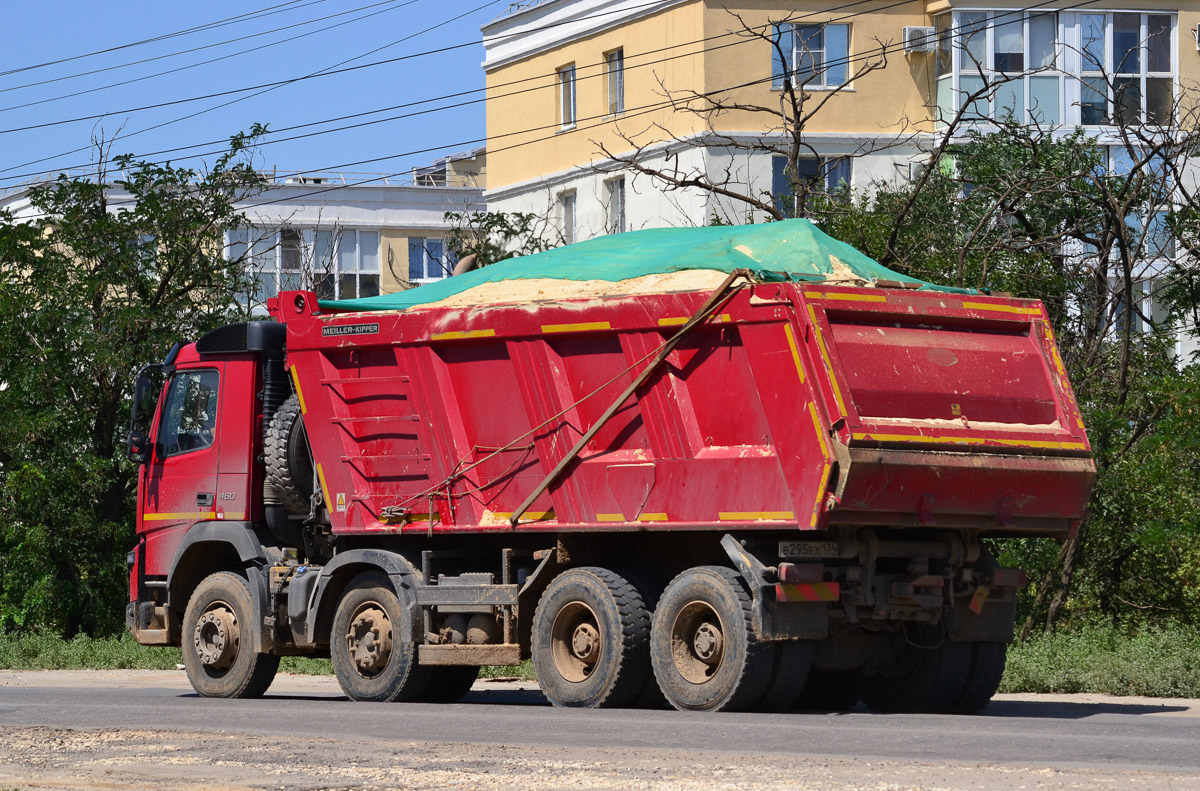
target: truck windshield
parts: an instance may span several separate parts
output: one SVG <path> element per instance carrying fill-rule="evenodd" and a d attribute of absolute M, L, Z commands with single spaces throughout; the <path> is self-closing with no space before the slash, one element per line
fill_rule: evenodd
<path fill-rule="evenodd" d="M 162 456 L 167 457 L 205 448 L 213 445 L 219 382 L 218 372 L 214 370 L 191 370 L 179 372 L 173 377 L 159 436 L 159 441 L 163 449 Z"/>

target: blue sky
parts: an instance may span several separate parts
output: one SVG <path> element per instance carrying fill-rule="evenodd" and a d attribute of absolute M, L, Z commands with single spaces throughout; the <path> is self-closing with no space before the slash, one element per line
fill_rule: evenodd
<path fill-rule="evenodd" d="M 44 0 L 34 3 L 10 4 L 5 10 L 6 43 L 0 63 L 0 190 L 29 180 L 31 173 L 86 166 L 93 159 L 88 147 L 94 134 L 126 136 L 114 142 L 112 152 L 141 155 L 225 139 L 259 121 L 277 129 L 483 88 L 481 25 L 507 10 L 509 1 L 381 0 L 210 0 L 206 3 Z M 261 147 L 256 164 L 285 170 L 326 171 L 346 163 L 468 141 L 484 136 L 484 115 L 481 103 Z M 134 112 L 133 108 L 307 76 L 349 60 L 339 69 L 455 45 L 465 47 L 328 76 L 302 80 L 254 94 L 247 92 Z M 348 171 L 395 174 L 471 144 L 340 169 Z M 279 138 L 481 98 L 480 94 L 275 134 Z M 88 57 L 77 56 L 257 12 L 263 14 L 191 33 Z M 153 157 L 196 166 L 201 160 L 187 157 L 221 148 L 209 145 Z M 95 115 L 106 117 L 20 131 L 8 130 Z M 210 60 L 214 62 L 146 79 L 140 78 Z M 235 53 L 274 42 L 283 42 L 240 55 Z M 38 68 L 28 67 L 69 58 L 75 59 Z"/>

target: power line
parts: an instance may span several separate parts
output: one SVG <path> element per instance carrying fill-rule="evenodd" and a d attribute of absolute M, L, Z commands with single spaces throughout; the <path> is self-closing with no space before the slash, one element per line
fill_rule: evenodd
<path fill-rule="evenodd" d="M 544 30 L 576 22 L 582 19 L 591 19 L 657 5 L 659 0 L 652 0 L 643 4 L 613 11 L 605 11 L 566 21 L 547 24 L 536 30 Z M 229 102 L 198 113 L 191 114 L 130 133 L 118 135 L 111 140 L 114 141 L 131 137 L 185 120 L 195 117 L 200 114 L 229 105 Z M 405 59 L 440 53 L 477 45 L 478 41 L 466 43 L 413 54 L 404 58 L 393 59 L 372 64 L 363 64 L 356 68 L 366 68 L 376 65 L 380 65 Z M 26 167 L 60 157 L 82 152 L 90 149 L 90 146 L 83 146 L 78 148 L 18 164 L 0 170 L 0 174 L 19 168 Z M 524 33 L 510 34 L 489 37 L 487 41 L 492 41 L 524 35 Z M 273 84 L 266 90 L 272 90 L 277 87 L 290 84 L 297 80 L 293 79 Z M 243 91 L 254 90 L 253 86 L 252 88 L 240 89 Z M 99 120 L 93 118 L 84 120 Z M 482 8 L 493 3 L 488 3 Z M 243 98 L 254 98 L 252 96 Z"/>
<path fill-rule="evenodd" d="M 270 132 L 270 134 L 274 134 L 285 131 L 330 123 L 340 120 L 374 114 L 387 111 L 425 104 L 452 98 L 457 98 L 473 93 L 477 93 L 487 90 L 484 88 L 478 88 L 417 101 L 344 116 L 288 127 Z M 726 38 L 739 35 L 735 32 L 728 32 L 688 42 L 684 42 L 641 53 L 631 57 L 641 58 L 653 54 L 722 38 Z M 172 153 L 198 147 L 210 145 L 214 145 L 225 142 L 224 140 L 216 140 L 154 152 L 151 152 L 140 156 L 154 156 L 166 153 Z M 68 154 L 75 153 L 86 150 L 91 147 L 84 147 L 77 149 L 19 165 L 4 169 L 0 169 L 0 173 L 20 167 L 22 167 L 52 158 Z M 493 88 L 502 87 L 529 82 L 545 80 L 552 75 L 540 75 L 535 77 L 525 78 L 504 83 L 492 86 Z M 876 0 L 854 0 L 856 1 L 831 9 L 827 9 L 820 13 L 827 14 L 831 10 L 835 11 L 863 4 L 869 2 L 873 2 Z M 640 63 L 631 65 L 627 63 L 626 68 L 631 69 L 645 66 L 654 65 L 676 59 L 674 58 L 663 58 L 658 60 L 645 63 Z M 898 0 L 898 1 L 874 10 L 876 11 L 885 10 L 907 4 L 907 0 Z M 686 53 L 676 57 L 692 57 L 699 54 L 721 48 L 719 47 L 711 47 L 697 52 Z M 9 180 L 17 178 L 40 175 L 40 173 L 24 174 L 13 176 L 6 176 L 0 177 L 0 180 Z M 326 130 L 327 132 L 342 131 L 370 124 L 358 124 L 331 130 Z M 743 43 L 748 43 L 753 40 L 744 38 L 723 46 L 731 46 Z M 594 67 L 601 67 L 605 65 L 605 61 L 600 61 L 582 68 L 588 69 Z M 281 85 L 290 84 L 292 81 L 284 81 L 268 84 L 274 87 L 278 87 Z M 391 118 L 381 120 L 397 120 L 401 118 L 411 117 L 411 113 L 400 116 L 395 116 Z M 816 15 L 817 12 L 812 12 L 797 18 L 805 18 Z M 465 106 L 471 103 L 461 103 L 450 106 L 454 108 Z M 859 14 L 853 14 L 845 17 L 838 18 L 832 21 L 838 21 L 842 19 L 846 19 Z M 496 98 L 503 98 L 507 96 L 515 95 L 515 93 L 509 93 Z M 375 64 L 362 64 L 359 68 L 365 68 Z M 139 133 L 133 133 L 129 135 L 124 135 L 114 139 L 120 139 L 120 137 L 128 137 Z M 414 53 L 413 58 L 427 53 Z M 590 75 L 580 79 L 585 79 L 601 75 Z M 545 87 L 554 87 L 552 86 L 542 86 L 532 90 L 539 90 Z M 17 131 L 15 130 L 0 130 L 0 134 L 10 131 Z M 462 46 L 470 46 L 474 44 L 469 44 L 465 45 L 454 45 L 456 48 Z M 429 52 L 439 52 L 444 50 L 435 50 Z M 203 156 L 208 154 L 197 154 L 196 156 Z M 438 108 L 441 109 L 452 109 L 449 107 L 445 108 Z M 650 3 L 647 5 L 652 5 L 655 3 Z M 82 167 L 83 165 L 74 167 Z"/>
<path fill-rule="evenodd" d="M 131 48 L 217 28 L 243 21 L 267 16 L 326 1 L 328 0 L 310 0 L 298 6 L 299 0 L 288 0 L 286 2 L 205 24 L 141 40 L 76 55 L 7 70 L 0 72 L 0 77 L 29 71 Z"/>
<path fill-rule="evenodd" d="M 458 148 L 462 146 L 484 142 L 488 139 L 496 139 L 500 137 L 509 137 L 518 134 L 524 134 L 534 131 L 539 131 L 543 128 L 553 128 L 558 131 L 560 127 L 557 123 L 543 127 L 535 127 L 530 130 L 524 130 L 506 133 L 501 136 L 493 136 L 489 138 L 481 138 L 458 143 L 439 145 L 432 148 L 381 157 L 375 157 L 370 160 L 337 164 L 333 166 L 313 170 L 314 173 L 320 170 L 333 170 L 346 168 L 374 162 L 386 161 L 403 156 L 411 156 L 427 152 Z M 393 116 L 389 118 L 363 122 L 357 124 L 302 134 L 292 137 L 273 140 L 267 140 L 262 145 L 287 142 L 291 140 L 317 136 L 323 134 L 346 130 L 375 124 L 382 122 L 407 118 L 439 112 L 443 112 L 443 110 L 466 106 L 483 100 L 472 100 L 472 101 L 456 103 L 449 106 L 433 108 L 413 113 L 409 113 Z M 679 58 L 685 58 L 727 47 L 736 46 L 736 44 L 757 41 L 750 38 L 740 37 L 739 32 L 728 32 L 728 34 L 720 34 L 695 41 L 680 43 L 670 47 L 664 47 L 636 55 L 636 58 L 643 58 L 644 55 L 662 52 L 666 50 L 714 40 L 733 35 L 739 37 L 739 41 L 722 44 L 718 47 L 709 47 L 695 52 L 672 56 L 653 61 L 643 62 L 630 68 L 656 65 L 669 60 L 675 60 Z M 826 68 L 843 65 L 849 65 L 857 61 L 867 61 L 890 52 L 898 52 L 905 46 L 901 43 L 895 44 L 883 44 L 879 47 L 855 55 L 847 56 L 847 58 L 830 60 L 826 62 Z M 429 103 L 435 101 L 441 101 L 445 98 L 449 98 L 472 94 L 478 90 L 460 92 L 446 96 L 430 98 L 430 100 L 423 100 L 389 108 L 345 116 L 335 119 L 328 119 L 290 127 L 285 127 L 275 133 L 324 124 L 337 120 L 341 120 L 357 116 L 375 114 L 390 109 L 416 106 L 416 104 Z M 995 14 L 990 23 L 982 28 L 975 23 L 962 25 L 957 28 L 948 28 L 943 35 L 951 35 L 963 30 L 972 31 L 984 30 L 986 26 L 997 24 L 996 20 L 1016 14 L 1024 14 L 1029 8 L 1017 8 L 1019 9 Z M 861 11 L 827 20 L 827 23 L 833 23 L 859 16 L 863 14 L 887 10 L 893 7 L 906 4 L 907 0 L 900 0 L 892 4 L 876 8 L 870 12 Z M 774 79 L 773 76 L 766 79 L 754 80 L 750 82 L 705 92 L 692 98 L 712 95 L 722 91 L 744 88 Z M 645 114 L 654 110 L 673 106 L 673 100 L 668 101 L 644 107 L 643 112 L 632 114 L 626 113 L 622 119 L 634 118 L 638 115 Z M 548 88 L 556 88 L 555 84 L 536 86 L 532 88 L 515 91 L 490 98 L 504 98 L 538 90 L 544 90 Z M 214 140 L 214 142 L 198 144 L 190 146 L 183 146 L 179 149 L 169 149 L 165 151 L 157 151 L 145 156 L 153 156 L 167 152 L 197 148 L 201 145 L 205 145 L 221 143 L 223 140 Z M 513 80 L 509 83 L 503 83 L 498 86 L 514 85 L 545 79 L 549 76 L 540 76 Z M 190 158 L 213 155 L 222 154 L 223 150 L 206 151 L 184 158 Z M 1085 0 L 1073 6 L 1069 6 L 1066 10 L 1094 4 L 1098 0 Z M 832 10 L 834 11 L 862 4 L 866 0 L 858 0 Z M 374 180 L 390 178 L 396 178 L 399 174 L 392 174 L 357 183 L 366 184 Z M 604 76 L 604 74 L 597 72 L 581 79 L 590 79 Z M 1036 8 L 1052 0 L 1044 0 L 1031 7 Z M 594 118 L 602 118 L 612 121 L 611 116 L 606 114 Z M 519 145 L 537 142 L 547 138 L 539 138 Z M 802 19 L 813 14 L 805 14 L 805 16 L 792 18 L 792 22 L 797 19 Z M 507 150 L 515 146 L 507 146 L 503 149 L 497 149 L 492 151 Z M 7 179 L 18 178 L 20 176 L 6 176 Z M 828 14 L 830 10 L 823 10 L 821 14 Z M 602 61 L 594 65 L 599 66 L 603 65 Z M 770 24 L 760 26 L 766 28 Z M 583 68 L 589 68 L 594 66 L 590 65 Z M 342 188 L 337 186 L 329 188 Z M 492 88 L 498 88 L 494 84 Z M 355 186 L 353 185 L 341 185 L 345 186 Z"/>
<path fill-rule="evenodd" d="M 542 126 L 523 129 L 483 138 L 478 138 L 318 168 L 309 172 L 329 172 L 411 156 L 461 148 L 467 146 L 549 130 L 547 135 L 497 148 L 489 148 L 489 153 L 494 154 L 556 139 L 561 131 L 561 124 L 556 122 Z M 251 209 L 333 192 L 352 187 L 360 186 L 403 176 L 405 170 L 353 182 L 327 186 L 297 195 L 244 205 L 243 209 Z M 944 32 L 951 34 L 963 31 L 976 32 L 995 25 L 997 19 L 1027 12 L 1054 0 L 1044 0 L 1029 7 L 994 13 L 991 21 L 982 26 L 971 24 L 949 28 Z M 860 60 L 865 61 L 883 54 L 902 50 L 903 42 L 897 44 L 883 45 L 858 55 L 827 62 L 827 66 L 844 65 Z M 623 119 L 635 118 L 674 106 L 674 101 L 669 98 L 664 101 L 635 107 L 625 113 Z M 701 98 L 728 91 L 734 91 L 773 81 L 773 76 L 758 79 L 707 91 L 690 98 Z M 575 128 L 576 132 L 597 128 L 611 124 L 613 120 L 609 114 L 604 113 L 577 120 L 598 122 L 587 126 Z M 1058 10 L 1072 10 L 1094 4 L 1099 0 L 1085 0 Z M 116 207 L 136 203 L 131 201 L 111 201 L 109 206 Z M 48 216 L 40 213 L 32 218 Z"/>
<path fill-rule="evenodd" d="M 510 137 L 546 130 L 553 130 L 551 134 L 499 148 L 489 148 L 489 153 L 497 153 L 557 138 L 561 129 L 559 122 L 547 125 L 491 136 L 487 138 L 459 142 L 424 150 L 375 158 L 323 168 L 312 172 L 333 171 L 423 153 L 459 148 L 504 137 Z M 404 175 L 402 171 L 371 178 L 348 184 L 334 185 L 297 196 L 252 204 L 246 208 L 253 208 L 332 192 L 354 186 L 359 186 Z M 971 24 L 948 28 L 944 33 L 951 34 L 963 31 L 976 32 L 995 26 L 997 19 L 1014 15 L 1023 15 L 1031 9 L 1047 5 L 1055 0 L 1042 0 L 1028 7 L 993 13 L 992 20 L 982 26 Z M 903 41 L 898 44 L 882 45 L 860 55 L 827 61 L 826 66 L 851 64 L 856 61 L 867 61 L 876 56 L 903 50 Z M 766 77 L 698 94 L 696 98 L 751 87 L 775 80 L 773 75 Z M 669 98 L 662 102 L 633 108 L 635 112 L 625 114 L 624 118 L 636 117 L 674 106 L 675 102 Z M 589 117 L 581 120 L 600 120 L 597 124 L 575 130 L 593 129 L 613 122 L 612 117 L 606 113 Z M 1072 10 L 1094 4 L 1100 0 L 1083 0 L 1073 5 L 1064 7 L 1057 10 Z M 867 12 L 856 12 L 855 16 Z"/>
<path fill-rule="evenodd" d="M 41 86 L 171 58 L 186 54 L 219 47 L 344 16 L 380 6 L 391 6 L 399 0 L 383 0 L 378 2 L 341 12 L 231 39 L 224 40 L 200 46 L 156 56 L 63 76 L 0 89 L 0 94 L 32 87 Z M 181 67 L 42 100 L 1 108 L 1 112 L 38 105 L 121 86 L 163 75 L 181 71 L 299 39 L 395 9 L 387 8 L 377 12 L 267 44 Z M 311 0 L 310 4 L 329 0 Z"/>

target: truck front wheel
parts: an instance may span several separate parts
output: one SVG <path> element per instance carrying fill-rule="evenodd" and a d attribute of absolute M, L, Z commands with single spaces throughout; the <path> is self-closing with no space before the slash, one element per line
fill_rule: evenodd
<path fill-rule="evenodd" d="M 185 611 L 182 630 L 183 634 L 182 646 L 183 662 L 190 682 L 197 693 L 203 697 L 250 698 L 262 696 L 274 680 L 280 657 L 251 651 L 252 638 L 248 631 L 254 627 L 253 606 L 247 580 L 232 572 L 218 572 L 204 579 L 192 594 Z"/>
<path fill-rule="evenodd" d="M 736 571 L 715 565 L 691 568 L 680 574 L 667 586 L 655 610 L 651 636 L 651 655 L 654 672 L 660 688 L 672 706 L 680 710 L 731 711 L 746 710 L 759 703 L 772 679 L 772 671 L 777 652 L 773 644 L 759 642 L 751 626 L 751 596 Z"/>
<path fill-rule="evenodd" d="M 648 647 L 650 619 L 641 591 L 624 578 L 608 569 L 584 567 L 566 571 L 552 581 L 539 601 L 532 624 L 532 656 L 537 678 L 544 694 L 557 707 L 628 707 L 642 693 L 650 673 Z"/>
<path fill-rule="evenodd" d="M 330 638 L 330 653 L 335 674 L 345 694 L 352 700 L 372 702 L 409 701 L 417 699 L 425 692 L 430 676 L 429 668 L 417 665 L 417 646 L 407 636 L 406 621 L 408 617 L 388 578 L 378 572 L 365 572 L 350 582 L 335 611 Z"/>

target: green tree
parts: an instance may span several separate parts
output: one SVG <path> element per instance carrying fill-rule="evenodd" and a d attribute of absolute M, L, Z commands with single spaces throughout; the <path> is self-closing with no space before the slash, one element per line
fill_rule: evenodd
<path fill-rule="evenodd" d="M 540 215 L 525 212 L 449 211 L 443 215 L 452 226 L 446 241 L 447 247 L 458 261 L 472 254 L 477 257 L 476 266 L 485 266 L 510 258 L 537 253 L 557 245 L 547 238 L 550 224 Z"/>
<path fill-rule="evenodd" d="M 162 358 L 170 346 L 245 315 L 235 296 L 247 290 L 241 261 L 226 261 L 222 232 L 244 222 L 234 203 L 262 188 L 263 179 L 249 163 L 253 144 L 264 128 L 232 137 L 230 149 L 205 172 L 116 156 L 114 174 L 99 170 L 89 178 L 61 176 L 30 189 L 29 202 L 36 215 L 24 221 L 0 216 L 0 585 L 0 629 L 47 626 L 69 636 L 81 631 L 105 633 L 120 628 L 126 586 L 125 553 L 133 544 L 137 468 L 124 457 L 131 382 L 141 364 Z"/>

